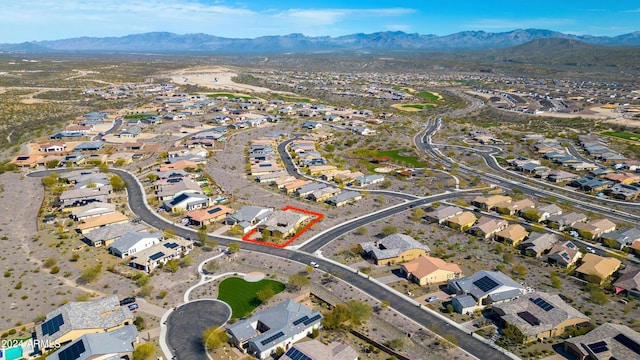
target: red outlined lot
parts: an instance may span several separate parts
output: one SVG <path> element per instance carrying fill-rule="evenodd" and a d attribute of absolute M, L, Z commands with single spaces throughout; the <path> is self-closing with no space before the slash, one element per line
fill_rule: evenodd
<path fill-rule="evenodd" d="M 243 241 L 279 248 L 285 248 L 297 239 L 303 234 L 310 228 L 322 219 L 324 216 L 323 214 L 303 209 L 298 208 L 291 206 L 286 206 L 281 210 L 286 211 L 293 211 L 313 216 L 315 218 L 310 222 L 302 229 L 295 234 L 288 240 L 284 244 L 279 244 L 266 242 L 259 240 L 255 240 L 251 239 L 252 235 L 257 232 L 257 228 L 252 229 L 249 233 L 245 234 L 242 238 Z"/>

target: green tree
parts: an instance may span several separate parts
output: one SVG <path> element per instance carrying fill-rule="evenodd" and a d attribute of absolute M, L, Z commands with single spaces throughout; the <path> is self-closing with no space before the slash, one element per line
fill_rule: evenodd
<path fill-rule="evenodd" d="M 238 252 L 240 250 L 241 246 L 239 242 L 232 242 L 228 245 L 228 249 L 231 253 L 235 253 Z"/>
<path fill-rule="evenodd" d="M 261 303 L 267 302 L 270 299 L 275 295 L 275 292 L 271 286 L 269 286 L 264 288 L 256 293 L 256 296 Z"/>
<path fill-rule="evenodd" d="M 174 237 L 175 236 L 175 232 L 173 228 L 167 228 L 163 231 L 163 235 L 165 239 L 169 239 Z"/>
<path fill-rule="evenodd" d="M 599 290 L 596 290 L 591 292 L 591 296 L 590 301 L 591 302 L 598 305 L 604 305 L 608 303 L 609 302 L 609 298 L 608 297 L 603 291 Z"/>
<path fill-rule="evenodd" d="M 521 264 L 514 265 L 512 269 L 514 273 L 521 277 L 525 277 L 527 274 L 527 270 L 525 266 Z"/>
<path fill-rule="evenodd" d="M 381 234 L 384 236 L 388 236 L 394 234 L 398 232 L 398 230 L 395 226 L 389 225 L 382 227 L 382 229 Z"/>
<path fill-rule="evenodd" d="M 171 259 L 166 262 L 163 268 L 167 270 L 169 272 L 174 273 L 178 271 L 180 267 L 180 263 L 178 259 Z"/>
<path fill-rule="evenodd" d="M 300 290 L 304 287 L 308 286 L 310 282 L 310 280 L 303 274 L 297 273 L 299 274 L 294 274 L 289 277 L 288 282 L 288 286 L 294 291 Z"/>
<path fill-rule="evenodd" d="M 112 175 L 110 179 L 110 184 L 112 187 L 114 191 L 118 192 L 123 191 L 126 187 L 126 185 L 122 178 L 117 175 Z"/>
<path fill-rule="evenodd" d="M 351 322 L 354 325 L 360 325 L 368 320 L 372 313 L 372 308 L 367 303 L 358 300 L 352 299 L 347 302 L 347 307 L 349 311 Z"/>
<path fill-rule="evenodd" d="M 80 276 L 80 280 L 84 283 L 91 283 L 97 281 L 100 277 L 102 273 L 102 265 L 100 264 L 95 265 L 95 266 L 87 268 L 83 270 Z"/>
<path fill-rule="evenodd" d="M 323 322 L 323 327 L 328 330 L 334 330 L 342 327 L 350 318 L 349 310 L 346 304 L 338 304 L 332 309 L 324 314 Z"/>
<path fill-rule="evenodd" d="M 220 266 L 218 262 L 214 260 L 210 260 L 212 261 L 208 261 L 205 266 L 205 270 L 209 273 L 212 274 L 216 272 L 220 269 Z"/>
<path fill-rule="evenodd" d="M 356 234 L 359 235 L 366 235 L 368 233 L 368 229 L 366 227 L 362 226 L 363 227 L 359 227 L 356 231 Z"/>
<path fill-rule="evenodd" d="M 553 288 L 560 289 L 562 286 L 562 282 L 561 280 L 555 272 L 552 272 L 550 276 L 551 284 Z"/>
<path fill-rule="evenodd" d="M 228 339 L 227 333 L 225 329 L 221 327 L 213 328 L 208 328 L 203 331 L 202 337 L 202 341 L 203 345 L 206 351 L 216 349 L 227 343 Z"/>
<path fill-rule="evenodd" d="M 413 221 L 418 222 L 426 215 L 426 211 L 424 209 L 420 208 L 415 208 L 412 212 L 412 214 L 410 218 Z"/>
<path fill-rule="evenodd" d="M 184 268 L 190 266 L 193 262 L 194 261 L 192 256 L 191 255 L 187 255 L 183 257 L 182 257 L 179 262 L 180 263 L 180 267 Z"/>
<path fill-rule="evenodd" d="M 146 360 L 150 358 L 154 353 L 156 349 L 154 344 L 149 342 L 147 342 L 139 345 L 134 349 L 133 354 L 133 360 Z"/>
<path fill-rule="evenodd" d="M 511 264 L 512 263 L 514 259 L 514 255 L 513 254 L 509 252 L 505 252 L 503 255 L 503 263 L 507 264 Z"/>
<path fill-rule="evenodd" d="M 146 297 L 150 296 L 154 289 L 154 286 L 150 284 L 148 284 L 141 287 L 138 293 L 138 296 L 142 297 Z"/>

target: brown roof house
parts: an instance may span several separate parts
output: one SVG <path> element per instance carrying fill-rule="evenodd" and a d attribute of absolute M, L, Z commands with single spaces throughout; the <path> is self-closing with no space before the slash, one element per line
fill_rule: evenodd
<path fill-rule="evenodd" d="M 640 359 L 640 334 L 632 329 L 624 325 L 609 323 L 601 325 L 584 335 L 566 339 L 563 345 L 564 351 L 569 354 L 571 359 L 582 360 L 595 360 L 636 359 Z"/>
<path fill-rule="evenodd" d="M 559 244 L 554 245 L 548 254 L 547 259 L 547 263 L 558 265 L 567 268 L 575 264 L 583 255 L 579 250 L 577 245 L 570 241 L 566 241 L 566 242 Z"/>
<path fill-rule="evenodd" d="M 603 234 L 615 231 L 616 229 L 616 224 L 611 221 L 607 219 L 601 219 L 597 220 L 594 220 L 584 223 L 579 222 L 573 225 L 574 230 L 575 230 L 579 233 L 581 237 L 591 240 L 596 239 L 602 236 Z"/>
<path fill-rule="evenodd" d="M 498 232 L 503 230 L 508 226 L 508 222 L 501 219 L 497 219 L 485 216 L 480 218 L 475 226 L 471 227 L 469 230 L 469 232 L 476 236 L 481 237 L 485 239 L 490 239 Z"/>
<path fill-rule="evenodd" d="M 635 297 L 636 299 L 640 299 L 640 268 L 633 266 L 627 266 L 621 275 L 613 284 L 615 288 L 617 294 L 623 293 L 624 294 Z"/>
<path fill-rule="evenodd" d="M 589 322 L 589 318 L 568 304 L 558 295 L 553 295 L 542 292 L 535 292 L 527 294 L 509 302 L 494 305 L 492 309 L 493 313 L 497 316 L 502 327 L 504 327 L 508 324 L 516 327 L 524 336 L 523 343 L 530 343 L 538 340 L 542 340 L 562 335 L 567 327 L 583 324 Z"/>
<path fill-rule="evenodd" d="M 572 227 L 579 222 L 583 222 L 587 221 L 587 217 L 585 214 L 572 212 L 572 213 L 563 214 L 557 215 L 553 215 L 548 218 L 547 222 L 550 227 L 557 229 L 561 231 L 568 227 Z"/>
<path fill-rule="evenodd" d="M 205 209 L 201 209 L 190 212 L 186 215 L 192 225 L 199 226 L 206 226 L 218 221 L 223 221 L 230 214 L 232 214 L 236 211 L 232 209 L 223 205 L 217 205 L 214 207 Z"/>
<path fill-rule="evenodd" d="M 422 286 L 427 285 L 444 282 L 462 277 L 462 270 L 457 264 L 445 262 L 444 260 L 438 258 L 427 256 L 423 256 L 401 265 L 401 272 L 411 281 L 413 281 Z"/>
<path fill-rule="evenodd" d="M 465 211 L 461 213 L 450 217 L 446 221 L 448 226 L 454 229 L 458 229 L 461 231 L 465 231 L 470 228 L 475 224 L 476 220 L 476 215 L 469 211 Z"/>
<path fill-rule="evenodd" d="M 530 221 L 542 222 L 547 220 L 550 216 L 555 215 L 561 215 L 563 211 L 561 208 L 554 204 L 549 204 L 537 208 L 533 208 L 525 209 L 520 211 L 521 216 Z"/>
<path fill-rule="evenodd" d="M 506 202 L 511 202 L 512 198 L 508 196 L 500 195 L 495 195 L 487 197 L 483 196 L 479 196 L 473 199 L 472 205 L 487 211 L 493 210 L 496 206 L 498 204 Z"/>
<path fill-rule="evenodd" d="M 502 214 L 514 215 L 515 214 L 525 210 L 535 208 L 536 204 L 532 200 L 528 199 L 524 199 L 514 202 L 510 201 L 502 202 L 495 206 L 498 212 Z"/>
<path fill-rule="evenodd" d="M 499 241 L 504 242 L 514 247 L 521 243 L 529 234 L 523 226 L 519 224 L 511 224 L 506 228 L 496 233 L 495 236 L 496 240 Z"/>
<path fill-rule="evenodd" d="M 556 243 L 560 240 L 558 235 L 553 233 L 541 233 L 533 232 L 529 234 L 528 238 L 517 247 L 526 255 L 534 257 L 540 257 L 546 252 L 550 251 Z"/>
<path fill-rule="evenodd" d="M 392 234 L 380 240 L 369 242 L 360 243 L 364 253 L 372 258 L 377 265 L 387 265 L 396 263 L 400 263 L 413 260 L 422 256 L 427 256 L 430 251 L 429 247 L 417 241 L 411 237 L 405 234 Z"/>
<path fill-rule="evenodd" d="M 576 275 L 585 280 L 596 283 L 602 284 L 614 274 L 621 266 L 621 261 L 615 258 L 609 257 L 604 257 L 591 253 L 587 253 L 582 259 L 582 263 L 576 270 Z"/>

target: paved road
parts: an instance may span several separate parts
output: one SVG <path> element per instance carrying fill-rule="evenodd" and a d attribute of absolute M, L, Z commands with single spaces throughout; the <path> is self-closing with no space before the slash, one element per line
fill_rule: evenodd
<path fill-rule="evenodd" d="M 484 172 L 461 164 L 457 165 L 457 171 L 477 176 L 484 180 L 498 184 L 503 187 L 511 189 L 516 189 L 530 196 L 547 196 L 559 198 L 569 201 L 579 208 L 596 213 L 604 213 L 610 218 L 635 223 L 640 222 L 640 216 L 614 209 L 612 205 L 637 211 L 638 203 L 627 203 L 598 198 L 580 193 L 573 193 L 569 196 L 563 194 L 560 189 L 555 190 L 546 190 L 554 185 L 550 184 L 541 184 L 531 183 L 532 180 L 504 169 L 498 164 L 491 151 L 468 148 L 484 159 L 487 165 L 499 175 Z M 429 156 L 446 167 L 452 167 L 455 161 L 442 155 L 437 149 L 440 145 L 431 144 L 431 137 L 441 126 L 442 118 L 436 118 L 430 122 L 423 135 L 416 135 L 414 143 Z"/>

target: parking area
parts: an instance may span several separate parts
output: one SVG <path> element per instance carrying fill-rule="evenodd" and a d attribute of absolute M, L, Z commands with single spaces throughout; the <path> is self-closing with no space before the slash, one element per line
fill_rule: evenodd
<path fill-rule="evenodd" d="M 227 304 L 217 300 L 207 299 L 205 300 L 198 300 L 182 305 L 170 314 L 167 320 L 167 342 L 176 360 L 201 360 L 207 358 L 201 339 L 203 331 L 208 328 L 222 326 L 231 317 L 231 311 Z"/>

